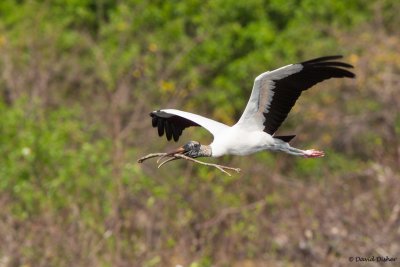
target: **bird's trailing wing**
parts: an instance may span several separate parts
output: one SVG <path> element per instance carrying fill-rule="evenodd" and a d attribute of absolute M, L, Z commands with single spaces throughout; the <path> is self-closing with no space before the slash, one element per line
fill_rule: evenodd
<path fill-rule="evenodd" d="M 173 137 L 174 141 L 178 141 L 181 135 L 183 130 L 188 127 L 195 126 L 200 126 L 204 128 L 208 131 L 215 136 L 221 131 L 229 127 L 224 124 L 207 118 L 199 115 L 183 111 L 172 109 L 164 109 L 151 112 L 150 115 L 152 118 L 152 126 L 158 129 L 159 136 L 166 135 L 168 141 L 170 141 Z"/>
<path fill-rule="evenodd" d="M 263 73 L 255 79 L 251 95 L 247 105 L 241 117 L 236 125 L 242 127 L 246 127 L 247 129 L 262 130 L 269 134 L 273 135 L 286 118 L 288 114 L 303 91 L 308 89 L 318 83 L 331 78 L 342 78 L 347 77 L 352 78 L 356 76 L 346 69 L 354 67 L 349 64 L 334 60 L 342 58 L 342 56 L 329 56 L 318 58 L 300 63 L 288 65 L 273 71 Z"/>

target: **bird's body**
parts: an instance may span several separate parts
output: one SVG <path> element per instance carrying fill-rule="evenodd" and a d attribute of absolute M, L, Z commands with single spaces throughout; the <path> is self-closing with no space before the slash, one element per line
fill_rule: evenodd
<path fill-rule="evenodd" d="M 342 56 L 330 56 L 315 59 L 296 64 L 288 65 L 273 71 L 263 73 L 255 79 L 253 89 L 246 107 L 239 121 L 235 125 L 230 126 L 193 113 L 172 109 L 164 109 L 151 112 L 152 126 L 158 128 L 158 136 L 166 135 L 167 139 L 177 141 L 185 128 L 193 126 L 202 126 L 214 135 L 214 141 L 209 145 L 201 145 L 197 142 L 192 141 L 169 154 L 181 153 L 192 158 L 201 157 L 219 157 L 225 155 L 246 155 L 265 150 L 282 151 L 292 155 L 310 158 L 325 156 L 322 151 L 312 150 L 302 150 L 290 146 L 289 141 L 295 136 L 276 136 L 275 132 L 286 118 L 291 109 L 302 92 L 310 88 L 317 83 L 327 79 L 348 77 L 353 78 L 355 74 L 345 69 L 353 66 L 336 60 Z"/>
<path fill-rule="evenodd" d="M 221 134 L 216 136 L 211 144 L 210 144 L 213 157 L 218 157 L 229 154 L 232 155 L 238 155 L 243 156 L 247 155 L 264 150 L 267 150 L 273 146 L 275 141 L 272 136 L 262 131 L 248 131 L 244 128 L 237 125 L 235 125 L 224 130 Z M 233 146 L 230 144 L 236 144 Z"/>

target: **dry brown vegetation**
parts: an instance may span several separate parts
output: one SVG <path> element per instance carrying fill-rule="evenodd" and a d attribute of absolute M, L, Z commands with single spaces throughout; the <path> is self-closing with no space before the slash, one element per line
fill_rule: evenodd
<path fill-rule="evenodd" d="M 236 7 L 240 16 L 254 22 L 250 27 L 227 23 L 221 10 L 221 20 L 216 20 L 204 9 L 197 18 L 188 4 L 184 19 L 190 21 L 184 34 L 173 28 L 177 22 L 167 15 L 153 20 L 146 17 L 147 12 L 169 12 L 162 4 L 100 2 L 92 9 L 95 19 L 66 12 L 65 19 L 58 23 L 59 10 L 53 5 L 23 1 L 0 10 L 16 8 L 24 17 L 11 17 L 0 24 L 0 59 L 1 123 L 0 204 L 0 266 L 203 266 L 395 266 L 400 264 L 400 114 L 400 42 L 398 24 L 399 5 L 390 1 L 375 1 L 365 12 L 366 19 L 353 22 L 351 27 L 343 29 L 322 15 L 314 26 L 324 34 L 306 35 L 315 38 L 314 51 L 292 47 L 308 45 L 299 43 L 304 30 L 293 20 L 300 33 L 293 33 L 288 25 L 276 22 L 278 27 L 288 28 L 277 41 L 283 48 L 265 46 L 269 32 L 259 45 L 250 34 L 255 30 L 275 22 L 271 13 L 270 22 L 247 17 L 245 8 Z M 280 133 L 297 133 L 295 146 L 323 148 L 327 153 L 326 158 L 314 160 L 297 159 L 283 154 L 260 153 L 249 157 L 225 157 L 213 161 L 242 168 L 242 173 L 228 178 L 216 170 L 177 161 L 158 170 L 151 162 L 136 165 L 137 158 L 152 151 L 165 150 L 178 146 L 158 138 L 148 118 L 149 111 L 162 107 L 173 107 L 209 115 L 230 124 L 239 116 L 248 96 L 253 77 L 268 68 L 329 53 L 332 47 L 341 47 L 347 61 L 354 65 L 357 79 L 353 81 L 329 81 L 303 94 Z M 349 257 L 397 257 L 395 263 L 371 262 L 349 263 Z M 185 130 L 184 137 L 209 143 L 210 137 L 201 129 Z M 209 22 L 218 23 L 218 29 L 210 30 Z M 314 9 L 303 4 L 304 14 Z M 221 32 L 228 32 L 224 38 L 219 39 Z"/>

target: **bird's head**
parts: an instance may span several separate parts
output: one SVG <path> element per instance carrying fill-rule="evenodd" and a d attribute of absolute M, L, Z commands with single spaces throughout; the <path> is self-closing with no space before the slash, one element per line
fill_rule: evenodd
<path fill-rule="evenodd" d="M 202 157 L 210 157 L 211 155 L 211 147 L 206 145 L 201 145 L 199 142 L 195 141 L 189 141 L 189 142 L 175 150 L 167 154 L 170 154 L 168 155 L 178 154 L 182 154 L 189 157 L 193 158 Z"/>

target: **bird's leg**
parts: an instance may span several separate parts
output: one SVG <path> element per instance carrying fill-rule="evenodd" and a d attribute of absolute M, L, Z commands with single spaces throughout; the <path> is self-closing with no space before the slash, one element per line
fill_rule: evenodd
<path fill-rule="evenodd" d="M 297 156 L 301 156 L 305 158 L 315 158 L 324 157 L 324 155 L 325 155 L 323 151 L 319 151 L 314 149 L 304 150 L 299 149 L 289 146 L 289 154 L 295 155 Z"/>
<path fill-rule="evenodd" d="M 322 151 L 316 150 L 314 149 L 311 149 L 303 151 L 303 157 L 308 158 L 315 158 L 324 157 L 325 155 L 326 154 Z"/>
<path fill-rule="evenodd" d="M 280 150 L 287 153 L 292 155 L 299 156 L 306 158 L 315 158 L 324 157 L 324 155 L 325 155 L 323 151 L 319 151 L 314 149 L 304 150 L 299 149 L 292 147 L 288 144 L 285 144 L 287 145 L 277 148 Z"/>

